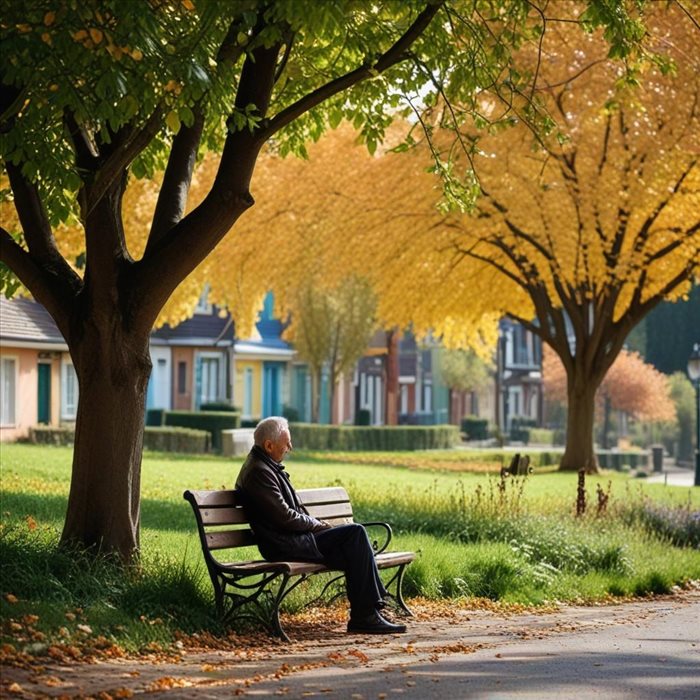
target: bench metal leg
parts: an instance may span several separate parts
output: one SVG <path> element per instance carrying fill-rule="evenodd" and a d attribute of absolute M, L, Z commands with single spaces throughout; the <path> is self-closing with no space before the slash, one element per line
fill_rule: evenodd
<path fill-rule="evenodd" d="M 412 612 L 407 606 L 402 595 L 402 584 L 405 571 L 407 564 L 402 564 L 397 567 L 397 570 L 387 583 L 386 586 L 388 594 L 395 606 L 408 616 L 413 616 Z M 394 586 L 394 592 L 389 591 Z"/>

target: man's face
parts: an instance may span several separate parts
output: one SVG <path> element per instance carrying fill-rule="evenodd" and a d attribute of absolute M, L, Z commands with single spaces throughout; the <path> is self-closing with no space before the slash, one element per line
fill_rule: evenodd
<path fill-rule="evenodd" d="M 266 440 L 264 444 L 264 449 L 273 460 L 280 463 L 284 458 L 286 454 L 292 450 L 292 446 L 290 432 L 285 429 L 277 440 Z"/>

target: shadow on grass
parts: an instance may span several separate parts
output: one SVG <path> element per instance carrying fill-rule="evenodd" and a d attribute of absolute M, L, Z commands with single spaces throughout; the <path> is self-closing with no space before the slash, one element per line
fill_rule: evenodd
<path fill-rule="evenodd" d="M 29 517 L 46 522 L 62 522 L 66 517 L 67 497 L 58 495 L 32 494 L 21 492 L 6 492 L 2 493 L 2 502 L 1 509 L 5 522 L 24 520 Z M 175 502 L 145 498 L 141 500 L 142 527 L 152 529 L 169 531 L 196 532 L 196 526 L 191 507 L 184 499 Z"/>

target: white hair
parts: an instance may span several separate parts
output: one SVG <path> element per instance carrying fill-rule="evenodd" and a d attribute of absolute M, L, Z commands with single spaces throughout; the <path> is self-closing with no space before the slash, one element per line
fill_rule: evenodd
<path fill-rule="evenodd" d="M 278 416 L 271 416 L 260 421 L 257 425 L 254 432 L 254 443 L 262 448 L 266 440 L 277 441 L 285 430 L 289 430 L 289 424 L 286 418 Z"/>

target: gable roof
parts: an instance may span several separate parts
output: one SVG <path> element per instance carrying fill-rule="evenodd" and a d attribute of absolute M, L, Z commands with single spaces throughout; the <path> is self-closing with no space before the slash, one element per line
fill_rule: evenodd
<path fill-rule="evenodd" d="M 51 316 L 42 305 L 29 298 L 17 298 L 10 300 L 0 295 L 0 339 L 4 344 L 11 345 L 37 344 L 42 345 L 59 345 L 66 348 L 66 343 Z"/>
<path fill-rule="evenodd" d="M 163 341 L 155 344 L 189 345 L 211 345 L 228 346 L 233 343 L 234 327 L 230 314 L 220 315 L 220 309 L 213 307 L 211 313 L 196 313 L 190 318 L 173 327 L 167 324 L 151 333 L 151 341 Z"/>

